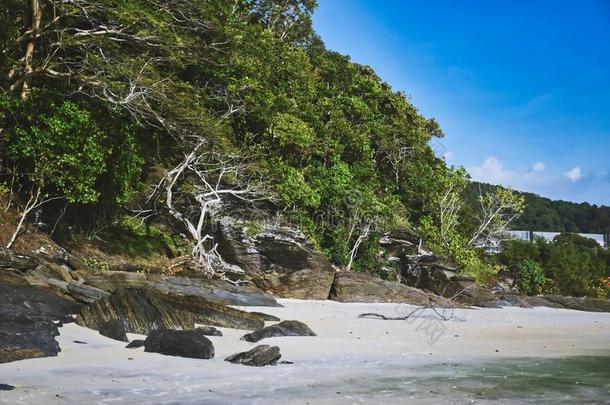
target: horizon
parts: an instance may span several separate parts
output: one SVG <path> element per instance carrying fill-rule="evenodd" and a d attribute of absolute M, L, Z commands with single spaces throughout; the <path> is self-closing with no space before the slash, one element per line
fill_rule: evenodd
<path fill-rule="evenodd" d="M 449 164 L 465 167 L 474 181 L 501 185 L 555 200 L 610 206 L 610 165 L 603 156 L 610 153 L 610 83 L 605 79 L 610 61 L 610 42 L 603 39 L 610 37 L 610 3 L 594 0 L 577 3 L 544 1 L 535 4 L 519 3 L 519 7 L 504 4 L 473 1 L 456 7 L 447 1 L 423 4 L 415 2 L 347 0 L 321 1 L 313 17 L 314 27 L 329 49 L 348 55 L 354 62 L 370 66 L 396 91 L 404 91 L 423 114 L 438 121 L 445 134 L 434 147 Z"/>

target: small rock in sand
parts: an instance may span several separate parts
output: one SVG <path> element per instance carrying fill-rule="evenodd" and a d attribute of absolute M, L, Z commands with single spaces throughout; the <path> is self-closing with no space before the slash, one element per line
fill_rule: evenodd
<path fill-rule="evenodd" d="M 200 326 L 202 327 L 197 327 L 196 330 L 207 336 L 223 336 L 222 332 L 216 328 L 211 326 Z"/>
<path fill-rule="evenodd" d="M 132 341 L 125 347 L 130 349 L 134 348 L 138 348 L 144 346 L 145 341 L 140 339 L 136 339 Z"/>
<path fill-rule="evenodd" d="M 241 339 L 250 342 L 257 342 L 263 339 L 271 337 L 288 336 L 316 336 L 316 334 L 305 324 L 299 321 L 292 320 L 290 321 L 283 321 L 277 324 L 266 327 L 244 335 Z"/>
<path fill-rule="evenodd" d="M 111 319 L 100 324 L 99 333 L 102 335 L 112 339 L 125 342 L 129 341 L 126 334 L 124 327 L 122 323 L 119 319 Z"/>
<path fill-rule="evenodd" d="M 275 364 L 281 356 L 279 346 L 259 345 L 249 351 L 233 354 L 224 360 L 236 364 L 242 364 L 250 366 L 257 366 L 257 367 Z"/>

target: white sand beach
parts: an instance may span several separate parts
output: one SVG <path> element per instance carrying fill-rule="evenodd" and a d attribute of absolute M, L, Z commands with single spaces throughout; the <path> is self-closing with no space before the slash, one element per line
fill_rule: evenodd
<path fill-rule="evenodd" d="M 452 393 L 451 378 L 466 364 L 507 361 L 514 359 L 541 361 L 577 356 L 610 356 L 610 314 L 541 308 L 461 309 L 456 311 L 457 320 L 440 321 L 429 312 L 408 322 L 358 318 L 360 313 L 375 312 L 391 316 L 404 315 L 415 307 L 395 304 L 347 304 L 329 301 L 279 300 L 283 307 L 246 307 L 241 309 L 270 313 L 284 320 L 294 319 L 305 322 L 319 336 L 270 338 L 257 343 L 278 345 L 283 359 L 294 363 L 258 368 L 231 364 L 223 361 L 228 355 L 253 348 L 256 344 L 238 340 L 246 331 L 221 328 L 224 337 L 210 337 L 217 349 L 214 360 L 202 360 L 173 357 L 126 348 L 124 343 L 108 339 L 91 330 L 72 324 L 63 326 L 58 337 L 62 350 L 58 357 L 26 360 L 0 365 L 0 383 L 14 385 L 14 390 L 0 392 L 0 404 L 86 404 L 101 403 L 221 404 L 420 403 L 486 403 L 493 400 Z M 499 402 L 511 403 L 510 398 Z"/>

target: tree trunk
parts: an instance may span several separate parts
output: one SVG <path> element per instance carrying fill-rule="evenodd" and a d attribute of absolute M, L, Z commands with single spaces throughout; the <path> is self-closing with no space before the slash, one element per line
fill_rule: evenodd
<path fill-rule="evenodd" d="M 36 38 L 40 29 L 42 17 L 42 8 L 39 0 L 31 0 L 32 10 L 32 16 L 31 35 L 27 42 L 24 60 L 24 78 L 21 93 L 21 100 L 27 100 L 31 86 L 31 77 L 33 70 L 32 64 L 34 52 Z"/>

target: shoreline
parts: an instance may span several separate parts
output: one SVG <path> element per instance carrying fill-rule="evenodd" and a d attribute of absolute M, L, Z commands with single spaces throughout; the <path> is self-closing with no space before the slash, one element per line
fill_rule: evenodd
<path fill-rule="evenodd" d="M 375 398 L 376 403 L 403 403 L 406 399 L 399 390 L 384 395 L 391 377 L 410 375 L 417 370 L 436 370 L 444 373 L 454 365 L 467 366 L 496 361 L 543 359 L 553 360 L 576 356 L 610 356 L 610 314 L 543 308 L 457 309 L 456 314 L 461 320 L 439 321 L 427 313 L 411 322 L 356 318 L 360 313 L 375 312 L 396 316 L 415 307 L 404 304 L 368 304 L 282 299 L 282 307 L 238 307 L 245 310 L 264 312 L 288 320 L 293 319 L 305 322 L 319 336 L 313 337 L 284 337 L 270 338 L 254 344 L 238 340 L 247 331 L 222 328 L 223 337 L 210 337 L 216 349 L 216 357 L 211 360 L 188 359 L 144 352 L 140 349 L 124 349 L 126 343 L 110 340 L 89 329 L 72 324 L 63 325 L 57 338 L 62 348 L 58 357 L 25 360 L 0 365 L 0 383 L 15 385 L 16 389 L 0 394 L 0 403 L 113 403 L 125 401 L 132 403 L 307 403 L 357 403 Z M 281 347 L 282 359 L 293 363 L 259 368 L 230 364 L 223 360 L 228 355 L 251 348 L 258 344 L 269 344 Z M 415 402 L 446 403 L 439 396 L 418 396 Z M 129 333 L 130 339 L 142 337 Z M 360 381 L 366 381 L 366 387 L 361 387 Z M 75 340 L 87 342 L 79 345 Z M 327 398 L 329 392 L 336 396 Z"/>

